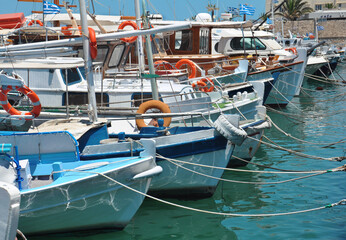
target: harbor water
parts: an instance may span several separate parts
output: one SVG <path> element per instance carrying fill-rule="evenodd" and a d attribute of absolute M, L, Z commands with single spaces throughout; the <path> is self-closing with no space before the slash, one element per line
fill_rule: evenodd
<path fill-rule="evenodd" d="M 285 109 L 268 110 L 270 118 L 282 131 L 278 130 L 275 126 L 265 132 L 263 141 L 281 146 L 293 152 L 283 151 L 262 144 L 252 161 L 254 163 L 279 169 L 275 170 L 251 164 L 240 169 L 266 171 L 276 171 L 281 173 L 237 172 L 227 170 L 223 176 L 224 179 L 235 180 L 244 183 L 221 182 L 218 187 L 213 197 L 200 200 L 184 200 L 165 199 L 171 202 L 192 208 L 210 211 L 214 213 L 203 213 L 172 206 L 147 198 L 129 225 L 122 231 L 85 232 L 81 233 L 29 237 L 30 240 L 56 239 L 63 240 L 94 240 L 98 239 L 107 240 L 115 239 L 158 240 L 176 239 L 187 240 L 218 239 L 222 240 L 249 239 L 337 239 L 346 239 L 346 206 L 342 205 L 296 214 L 290 214 L 279 216 L 267 216 L 255 217 L 241 216 L 237 217 L 218 215 L 216 213 L 257 214 L 265 214 L 288 213 L 323 207 L 346 198 L 346 171 L 330 172 L 313 176 L 313 173 L 297 174 L 282 173 L 280 169 L 296 171 L 326 170 L 342 166 L 346 162 L 329 161 L 325 159 L 333 157 L 346 157 L 346 141 L 345 137 L 346 117 L 345 104 L 346 84 L 341 82 L 337 84 L 329 84 L 310 79 L 304 86 L 305 87 L 299 97 L 295 97 Z M 346 79 L 346 62 L 338 66 L 334 74 L 335 78 L 341 80 Z M 303 176 L 311 176 L 306 178 L 280 183 L 280 182 Z M 313 156 L 307 159 L 295 153 L 302 153 Z"/>

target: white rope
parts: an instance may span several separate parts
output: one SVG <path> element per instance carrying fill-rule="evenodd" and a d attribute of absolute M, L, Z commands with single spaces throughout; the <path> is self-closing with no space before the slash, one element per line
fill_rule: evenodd
<path fill-rule="evenodd" d="M 208 214 L 225 216 L 244 217 L 260 217 L 279 216 L 295 214 L 308 212 L 315 211 L 340 205 L 345 205 L 346 201 L 346 199 L 344 199 L 336 203 L 329 204 L 321 207 L 314 208 L 297 211 L 288 212 L 282 213 L 257 214 L 244 214 L 226 213 L 210 211 L 201 209 L 193 208 L 178 204 L 174 203 L 161 199 L 155 197 L 139 191 L 128 186 L 122 183 L 117 181 L 106 175 L 102 173 L 93 172 L 85 171 L 70 170 L 66 170 L 64 171 L 71 172 L 81 172 L 100 175 L 113 182 L 128 189 L 144 196 L 165 204 L 196 212 L 204 213 Z"/>

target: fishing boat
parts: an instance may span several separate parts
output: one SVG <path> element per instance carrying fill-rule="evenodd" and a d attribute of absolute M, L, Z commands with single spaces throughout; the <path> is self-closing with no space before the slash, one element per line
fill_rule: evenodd
<path fill-rule="evenodd" d="M 162 169 L 155 164 L 155 145 L 152 140 L 142 141 L 144 151 L 135 157 L 126 157 L 110 158 L 91 161 L 81 161 L 78 143 L 70 133 L 65 131 L 37 133 L 15 133 L 7 132 L 0 135 L 2 146 L 0 165 L 1 172 L 0 177 L 1 181 L 13 184 L 19 188 L 21 197 L 20 206 L 19 229 L 27 235 L 36 234 L 79 231 L 97 229 L 122 229 L 128 224 L 140 206 L 148 189 L 152 176 L 161 172 Z"/>

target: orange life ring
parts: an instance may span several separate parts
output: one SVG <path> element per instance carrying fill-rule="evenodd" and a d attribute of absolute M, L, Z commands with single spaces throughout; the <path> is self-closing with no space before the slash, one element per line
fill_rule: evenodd
<path fill-rule="evenodd" d="M 24 114 L 20 111 L 19 111 L 12 106 L 8 101 L 7 96 L 8 92 L 12 90 L 17 90 L 18 92 L 22 93 L 28 97 L 31 101 L 33 105 L 33 109 L 29 112 L 27 112 L 23 115 L 32 115 L 35 118 L 39 116 L 41 111 L 41 106 L 39 98 L 36 93 L 31 90 L 26 86 L 25 85 L 22 87 L 17 87 L 16 85 L 15 89 L 11 86 L 2 86 L 0 89 L 0 102 L 3 109 L 11 115 L 22 115 Z"/>
<path fill-rule="evenodd" d="M 35 19 L 31 20 L 28 24 L 28 26 L 32 26 L 33 24 L 37 24 L 41 26 L 43 26 L 43 24 L 40 20 L 36 20 Z"/>
<path fill-rule="evenodd" d="M 92 59 L 96 59 L 97 55 L 97 44 L 96 35 L 94 29 L 89 27 L 88 29 L 89 31 L 89 39 L 90 51 L 90 55 Z"/>
<path fill-rule="evenodd" d="M 172 70 L 175 68 L 168 62 L 163 60 L 159 60 L 155 62 L 154 61 L 154 65 L 155 69 L 160 70 Z"/>
<path fill-rule="evenodd" d="M 200 80 L 195 83 L 192 83 L 192 87 L 194 88 L 198 88 L 199 91 L 206 92 L 212 92 L 214 89 L 214 84 L 212 79 L 208 78 L 204 78 Z M 211 86 L 208 88 L 207 86 L 209 82 Z"/>
<path fill-rule="evenodd" d="M 73 31 L 69 30 L 73 27 L 70 25 L 66 26 L 61 27 L 61 31 L 64 35 L 69 36 L 71 36 Z M 79 31 L 79 35 L 81 35 L 81 33 L 82 27 L 80 26 L 78 26 Z"/>
<path fill-rule="evenodd" d="M 145 102 L 140 105 L 138 111 L 137 109 L 137 113 L 142 114 L 144 114 L 147 110 L 152 109 L 158 109 L 163 113 L 171 113 L 171 111 L 168 105 L 158 100 L 151 100 Z M 136 124 L 139 130 L 140 129 L 144 127 L 147 127 L 147 125 L 144 121 L 144 119 L 136 119 Z M 171 117 L 166 117 L 162 119 L 164 120 L 164 122 L 163 126 L 166 127 L 167 127 L 170 125 L 171 121 Z"/>
<path fill-rule="evenodd" d="M 182 65 L 187 65 L 189 68 L 191 72 L 189 76 L 187 77 L 190 79 L 196 77 L 196 67 L 194 62 L 188 59 L 182 59 L 178 61 L 175 66 L 177 69 L 181 69 Z"/>
<path fill-rule="evenodd" d="M 132 21 L 125 21 L 123 22 L 119 25 L 118 30 L 122 30 L 127 26 L 131 26 L 134 30 L 138 30 L 138 27 L 136 23 Z M 134 36 L 132 37 L 128 37 L 119 39 L 125 42 L 131 43 L 135 41 L 136 41 L 136 40 L 138 36 Z"/>
<path fill-rule="evenodd" d="M 296 55 L 297 55 L 297 51 L 295 47 L 291 48 L 287 48 L 284 50 L 291 52 Z"/>

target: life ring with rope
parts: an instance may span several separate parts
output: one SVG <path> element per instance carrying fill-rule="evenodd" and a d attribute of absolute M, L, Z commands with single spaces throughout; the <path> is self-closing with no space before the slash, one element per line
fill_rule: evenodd
<path fill-rule="evenodd" d="M 28 26 L 33 26 L 31 25 L 38 24 L 39 26 L 43 26 L 43 23 L 39 20 L 34 19 L 32 20 L 28 23 Z"/>
<path fill-rule="evenodd" d="M 158 109 L 163 113 L 171 113 L 171 111 L 168 105 L 158 100 L 152 100 L 144 102 L 139 106 L 139 107 L 136 113 L 140 114 L 144 114 L 145 113 L 150 109 Z M 145 127 L 149 126 L 144 122 L 144 119 L 136 119 L 136 123 L 137 127 L 139 130 L 144 127 Z M 163 118 L 164 122 L 163 126 L 166 127 L 167 127 L 170 125 L 171 121 L 171 117 L 165 117 Z"/>
<path fill-rule="evenodd" d="M 178 61 L 175 66 L 178 70 L 179 68 L 180 70 L 183 65 L 187 65 L 189 70 L 190 70 L 190 73 L 188 77 L 189 79 L 197 77 L 196 76 L 196 66 L 194 62 L 188 59 L 182 59 Z"/>
<path fill-rule="evenodd" d="M 138 27 L 136 23 L 132 21 L 125 21 L 123 22 L 119 25 L 118 30 L 122 30 L 127 26 L 131 26 L 134 30 L 138 30 Z M 136 40 L 138 36 L 134 36 L 132 37 L 128 37 L 119 39 L 122 40 L 124 42 L 131 43 L 135 41 L 136 41 Z"/>
<path fill-rule="evenodd" d="M 41 106 L 39 98 L 36 93 L 24 85 L 24 86 L 21 87 L 15 86 L 15 88 L 12 86 L 2 86 L 0 89 L 0 103 L 4 110 L 11 115 L 27 115 L 25 116 L 31 115 L 35 118 L 39 116 L 41 111 Z M 33 109 L 29 112 L 24 113 L 24 114 L 20 111 L 14 108 L 8 101 L 7 95 L 10 90 L 15 90 L 25 95 L 29 98 L 33 105 Z"/>

